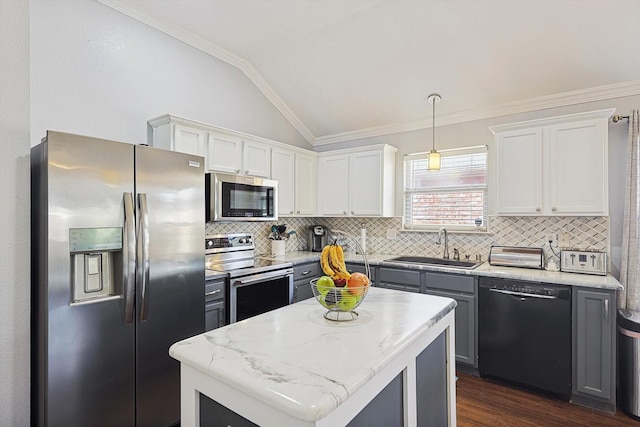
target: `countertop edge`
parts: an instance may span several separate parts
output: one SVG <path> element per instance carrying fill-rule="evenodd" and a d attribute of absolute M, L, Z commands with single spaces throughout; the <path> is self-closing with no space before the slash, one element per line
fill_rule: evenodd
<path fill-rule="evenodd" d="M 604 276 L 524 268 L 494 266 L 485 262 L 473 270 L 450 267 L 419 265 L 389 261 L 387 259 L 399 256 L 400 255 L 376 254 L 367 254 L 367 262 L 372 266 L 377 266 L 417 270 L 483 277 L 492 277 L 575 286 L 611 290 L 621 290 L 625 288 L 611 273 Z M 286 253 L 283 259 L 292 262 L 293 266 L 311 262 L 319 261 L 320 253 L 300 251 Z M 362 255 L 351 253 L 346 253 L 345 262 L 364 264 L 364 259 Z"/>

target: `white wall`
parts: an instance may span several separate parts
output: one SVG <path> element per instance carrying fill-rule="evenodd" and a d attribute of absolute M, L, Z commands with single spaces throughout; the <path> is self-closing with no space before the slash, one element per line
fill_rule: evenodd
<path fill-rule="evenodd" d="M 146 120 L 168 113 L 244 132 L 306 148 L 311 148 L 302 137 L 240 70 L 95 1 L 57 0 L 31 0 L 31 122 L 32 144 L 36 144 L 48 129 L 137 143 L 146 143 Z"/>
<path fill-rule="evenodd" d="M 29 154 L 29 3 L 23 0 L 0 0 L 0 85 L 0 144 L 1 148 L 0 165 L 0 233 L 2 240 L 0 247 L 0 426 L 29 426 L 29 303 L 30 299 L 29 244 L 29 187 L 30 183 Z"/>

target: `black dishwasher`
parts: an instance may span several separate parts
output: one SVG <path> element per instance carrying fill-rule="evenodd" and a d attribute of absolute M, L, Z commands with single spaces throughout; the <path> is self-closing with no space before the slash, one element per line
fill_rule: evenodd
<path fill-rule="evenodd" d="M 478 340 L 479 372 L 482 377 L 568 400 L 571 390 L 571 286 L 486 277 L 480 277 L 479 282 L 478 311 Z"/>

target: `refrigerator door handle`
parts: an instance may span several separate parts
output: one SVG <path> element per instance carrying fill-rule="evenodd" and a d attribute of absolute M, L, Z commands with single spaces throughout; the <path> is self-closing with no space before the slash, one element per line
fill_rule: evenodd
<path fill-rule="evenodd" d="M 140 308 L 140 321 L 147 321 L 148 301 L 147 295 L 149 279 L 149 223 L 147 201 L 146 194 L 140 193 L 138 196 L 138 205 L 139 215 L 137 245 L 138 243 L 138 262 L 137 266 L 138 282 L 140 286 L 141 301 Z"/>
<path fill-rule="evenodd" d="M 134 205 L 132 193 L 127 192 L 123 193 L 124 217 L 124 231 L 123 254 L 123 277 L 125 304 L 124 320 L 126 324 L 133 324 L 134 294 L 135 288 L 134 284 L 135 280 L 136 258 L 136 245 L 135 224 Z"/>

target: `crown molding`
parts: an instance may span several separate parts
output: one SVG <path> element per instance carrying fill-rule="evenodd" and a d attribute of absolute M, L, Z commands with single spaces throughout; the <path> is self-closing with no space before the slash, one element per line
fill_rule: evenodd
<path fill-rule="evenodd" d="M 640 80 L 632 81 L 540 97 L 506 103 L 496 106 L 446 114 L 438 116 L 438 126 L 448 125 L 490 118 L 574 105 L 585 103 L 629 96 L 640 95 Z M 404 122 L 368 128 L 359 130 L 317 137 L 313 146 L 326 145 L 405 132 L 413 131 L 432 127 L 432 117 L 430 116 Z"/>
<path fill-rule="evenodd" d="M 110 0 L 96 0 L 100 3 L 140 22 L 164 33 L 235 67 L 241 70 L 247 77 L 285 118 L 310 144 L 314 145 L 315 138 L 311 132 L 248 61 L 215 44 L 208 41 L 203 38 L 181 28 L 157 20 L 146 14 L 132 8 L 128 8 Z"/>

